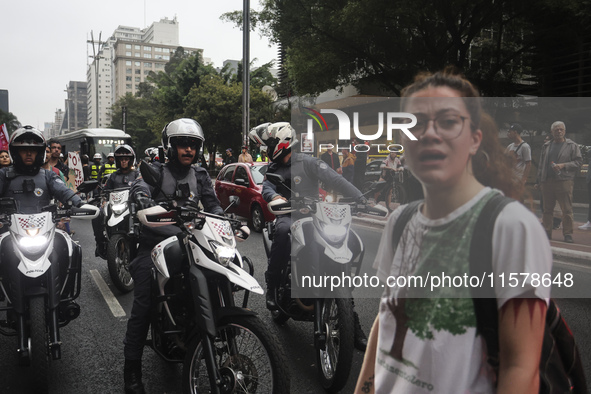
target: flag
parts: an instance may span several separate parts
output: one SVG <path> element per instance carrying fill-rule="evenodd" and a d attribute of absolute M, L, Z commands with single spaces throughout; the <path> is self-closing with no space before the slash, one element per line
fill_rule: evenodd
<path fill-rule="evenodd" d="M 8 150 L 9 144 L 9 139 L 7 129 L 5 124 L 2 124 L 1 128 L 0 129 L 0 150 Z"/>

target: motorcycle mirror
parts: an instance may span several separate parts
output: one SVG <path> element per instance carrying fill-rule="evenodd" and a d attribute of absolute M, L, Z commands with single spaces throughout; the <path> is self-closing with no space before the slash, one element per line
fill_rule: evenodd
<path fill-rule="evenodd" d="M 89 180 L 83 182 L 77 187 L 77 191 L 80 193 L 88 193 L 93 190 L 98 186 L 99 182 L 96 180 Z"/>
<path fill-rule="evenodd" d="M 250 229 L 246 226 L 242 226 L 236 230 L 235 231 L 235 236 L 238 241 L 243 241 L 247 239 L 249 237 L 250 233 Z"/>
<path fill-rule="evenodd" d="M 140 164 L 140 170 L 142 177 L 147 184 L 151 186 L 155 187 L 160 184 L 160 175 L 158 171 L 151 165 L 147 163 L 142 161 Z"/>
<path fill-rule="evenodd" d="M 230 196 L 229 199 L 230 204 L 233 205 L 239 205 L 240 203 L 240 198 L 237 196 Z"/>
<path fill-rule="evenodd" d="M 267 180 L 268 180 L 275 185 L 278 185 L 282 183 L 285 183 L 285 179 L 280 175 L 273 173 L 266 173 L 266 176 Z"/>

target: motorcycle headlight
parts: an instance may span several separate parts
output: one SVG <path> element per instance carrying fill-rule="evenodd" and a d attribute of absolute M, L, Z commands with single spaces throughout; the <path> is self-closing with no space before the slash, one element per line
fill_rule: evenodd
<path fill-rule="evenodd" d="M 122 214 L 127 208 L 127 204 L 113 204 L 112 207 L 113 212 L 118 215 Z"/>
<path fill-rule="evenodd" d="M 343 242 L 346 237 L 348 229 L 347 226 L 338 225 L 330 224 L 326 224 L 323 228 L 321 233 L 323 237 L 328 243 L 333 244 L 337 244 Z"/>
<path fill-rule="evenodd" d="M 223 266 L 227 266 L 234 260 L 236 252 L 235 248 L 220 243 L 216 241 L 210 241 L 210 244 L 213 251 L 218 262 Z"/>
<path fill-rule="evenodd" d="M 23 253 L 30 254 L 39 254 L 47 248 L 49 240 L 45 235 L 36 235 L 38 233 L 39 229 L 35 229 L 26 231 L 31 236 L 26 236 L 22 237 L 18 240 L 18 244 L 19 248 Z M 37 230 L 36 232 L 33 230 Z M 31 235 L 34 233 L 35 235 Z"/>

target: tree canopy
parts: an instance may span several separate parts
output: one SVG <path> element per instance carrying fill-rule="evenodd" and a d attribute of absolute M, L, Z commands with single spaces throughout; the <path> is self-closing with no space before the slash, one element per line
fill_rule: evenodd
<path fill-rule="evenodd" d="M 20 127 L 21 127 L 21 124 L 13 113 L 9 112 L 4 112 L 4 111 L 0 109 L 0 125 L 5 124 L 6 124 L 6 127 L 9 134 L 13 132 Z"/>
<path fill-rule="evenodd" d="M 436 71 L 450 64 L 458 67 L 488 95 L 505 95 L 511 93 L 514 83 L 531 76 L 531 67 L 536 49 L 547 40 L 557 35 L 558 28 L 575 29 L 589 12 L 575 0 L 532 0 L 528 2 L 505 0 L 398 0 L 264 0 L 262 12 L 252 12 L 251 25 L 285 50 L 284 67 L 297 94 L 316 94 L 349 83 L 371 89 L 380 89 L 383 93 L 396 94 L 420 71 Z M 239 24 L 242 20 L 241 11 L 224 14 L 222 18 Z"/>
<path fill-rule="evenodd" d="M 147 147 L 160 145 L 161 131 L 168 122 L 183 117 L 193 118 L 199 122 L 203 128 L 206 137 L 205 148 L 210 153 L 221 152 L 229 147 L 236 149 L 241 145 L 242 125 L 242 93 L 241 70 L 236 74 L 231 73 L 227 67 L 218 72 L 210 65 L 204 65 L 201 53 L 187 55 L 180 46 L 165 67 L 165 72 L 151 73 L 145 82 L 141 83 L 135 96 L 129 93 L 125 96 L 118 99 L 113 108 L 111 128 L 122 128 L 122 108 L 125 107 L 127 112 L 127 128 L 138 151 L 142 152 Z M 251 126 L 264 122 L 281 120 L 272 106 L 272 100 L 260 90 L 265 85 L 276 86 L 276 80 L 269 71 L 270 62 L 251 72 L 250 102 Z"/>

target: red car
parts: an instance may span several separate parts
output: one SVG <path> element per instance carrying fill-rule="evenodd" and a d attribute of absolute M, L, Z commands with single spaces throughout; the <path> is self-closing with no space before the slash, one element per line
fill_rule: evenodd
<path fill-rule="evenodd" d="M 230 204 L 229 199 L 230 195 L 239 197 L 240 201 L 239 205 L 233 206 L 227 211 L 249 219 L 252 229 L 260 233 L 264 227 L 266 222 L 273 221 L 276 217 L 267 209 L 267 203 L 262 196 L 262 185 L 267 168 L 268 163 L 262 162 L 257 162 L 253 163 L 237 163 L 229 164 L 220 171 L 215 182 L 215 191 L 223 209 Z"/>

